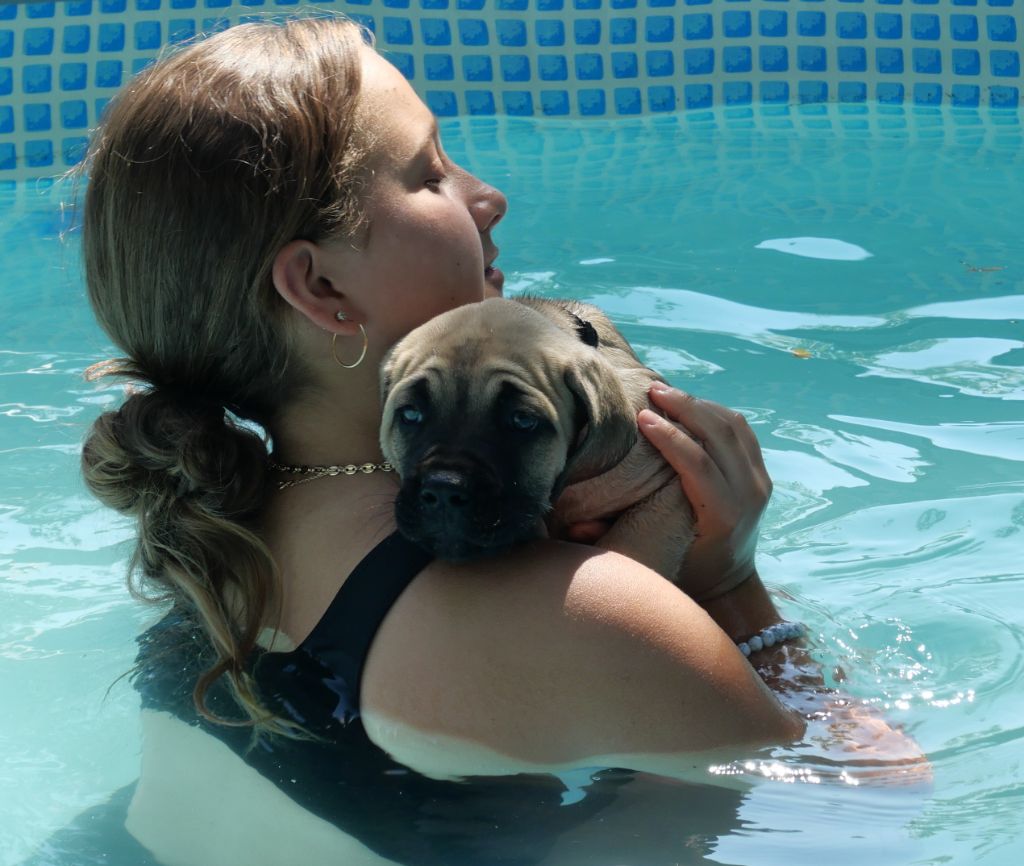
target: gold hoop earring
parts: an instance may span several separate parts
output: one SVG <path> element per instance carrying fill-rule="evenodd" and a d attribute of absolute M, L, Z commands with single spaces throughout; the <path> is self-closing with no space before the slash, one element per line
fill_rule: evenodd
<path fill-rule="evenodd" d="M 338 333 L 333 334 L 332 339 L 332 355 L 337 364 L 345 369 L 353 369 L 359 366 L 366 357 L 368 346 L 368 338 L 364 326 L 359 323 L 359 328 L 363 342 L 361 351 L 357 360 L 351 364 L 344 364 L 338 357 L 336 351 L 336 344 Z"/>

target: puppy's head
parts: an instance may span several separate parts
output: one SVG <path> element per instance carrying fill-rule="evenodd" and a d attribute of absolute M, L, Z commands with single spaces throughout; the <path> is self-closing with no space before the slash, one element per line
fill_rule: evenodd
<path fill-rule="evenodd" d="M 511 300 L 493 299 L 447 312 L 412 332 L 392 349 L 382 365 L 382 405 L 381 447 L 385 458 L 395 466 L 402 483 L 396 502 L 396 520 L 402 533 L 443 559 L 461 560 L 496 552 L 535 535 L 554 498 L 567 485 L 601 474 L 621 460 L 637 438 L 635 417 L 615 373 L 593 348 L 553 325 L 545 316 Z"/>

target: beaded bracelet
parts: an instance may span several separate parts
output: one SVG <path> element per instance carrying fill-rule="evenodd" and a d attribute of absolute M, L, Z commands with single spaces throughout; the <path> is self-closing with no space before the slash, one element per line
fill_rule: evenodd
<path fill-rule="evenodd" d="M 766 628 L 747 640 L 737 643 L 738 648 L 745 657 L 749 657 L 753 653 L 785 641 L 804 637 L 807 632 L 806 625 L 797 622 L 782 621 Z"/>

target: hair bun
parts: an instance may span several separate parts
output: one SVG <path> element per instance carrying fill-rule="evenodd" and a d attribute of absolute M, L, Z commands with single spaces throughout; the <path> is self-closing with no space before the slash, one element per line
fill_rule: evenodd
<path fill-rule="evenodd" d="M 202 509 L 222 517 L 241 519 L 261 505 L 266 477 L 266 447 L 256 432 L 240 426 L 224 408 L 174 389 L 154 388 L 132 393 L 118 410 L 104 413 L 95 422 L 83 449 L 82 462 L 86 483 L 97 498 L 123 514 L 136 515 L 147 513 L 153 508 L 187 497 Z"/>

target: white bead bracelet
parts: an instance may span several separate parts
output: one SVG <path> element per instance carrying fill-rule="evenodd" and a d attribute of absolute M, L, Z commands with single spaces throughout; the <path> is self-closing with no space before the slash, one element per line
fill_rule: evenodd
<path fill-rule="evenodd" d="M 796 622 L 783 621 L 765 628 L 748 640 L 737 643 L 738 648 L 745 657 L 749 657 L 753 653 L 785 641 L 804 637 L 807 632 L 806 625 Z"/>

